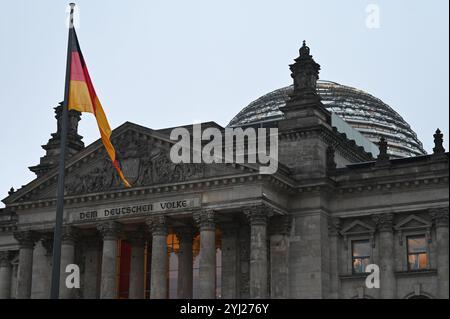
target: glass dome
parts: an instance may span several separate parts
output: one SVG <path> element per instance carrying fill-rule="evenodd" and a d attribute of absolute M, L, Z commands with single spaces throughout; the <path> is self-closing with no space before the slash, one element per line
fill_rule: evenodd
<path fill-rule="evenodd" d="M 388 105 L 379 99 L 364 91 L 351 87 L 328 81 L 318 80 L 317 85 L 317 91 L 320 96 L 325 107 L 343 119 L 352 127 L 358 131 L 365 137 L 376 144 L 382 136 L 387 140 L 389 147 L 388 152 L 392 158 L 400 158 L 423 155 L 426 153 L 416 134 L 402 117 Z M 266 94 L 251 103 L 237 114 L 229 123 L 228 127 L 235 127 L 266 122 L 277 121 L 283 118 L 283 113 L 278 109 L 285 105 L 293 89 L 291 85 Z"/>

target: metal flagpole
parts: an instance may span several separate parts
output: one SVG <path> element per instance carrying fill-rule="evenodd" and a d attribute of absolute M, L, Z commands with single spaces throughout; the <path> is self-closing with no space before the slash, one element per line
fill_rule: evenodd
<path fill-rule="evenodd" d="M 61 242 L 63 218 L 64 206 L 64 190 L 65 168 L 66 143 L 67 139 L 68 113 L 69 86 L 70 80 L 71 55 L 71 51 L 73 32 L 72 33 L 73 23 L 74 3 L 70 3 L 70 12 L 69 27 L 68 44 L 65 85 L 64 100 L 62 107 L 62 113 L 60 149 L 58 181 L 57 188 L 57 194 L 56 217 L 53 244 L 52 273 L 50 299 L 59 299 L 60 272 L 61 258 Z"/>

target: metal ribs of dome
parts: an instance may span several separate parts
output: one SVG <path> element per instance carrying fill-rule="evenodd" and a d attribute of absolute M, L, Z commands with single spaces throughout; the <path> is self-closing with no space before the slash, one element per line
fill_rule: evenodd
<path fill-rule="evenodd" d="M 328 110 L 337 114 L 351 126 L 372 142 L 377 143 L 382 136 L 388 141 L 389 147 L 388 153 L 394 158 L 399 158 L 423 155 L 426 153 L 416 134 L 402 117 L 388 105 L 379 99 L 361 90 L 329 81 L 318 80 L 317 85 L 317 91 L 321 98 L 324 105 Z M 284 114 L 278 109 L 285 105 L 293 89 L 292 85 L 268 93 L 252 102 L 238 113 L 227 126 L 232 127 L 281 120 Z"/>

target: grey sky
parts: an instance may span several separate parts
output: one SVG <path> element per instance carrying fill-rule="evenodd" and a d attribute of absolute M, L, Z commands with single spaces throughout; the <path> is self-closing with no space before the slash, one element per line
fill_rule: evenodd
<path fill-rule="evenodd" d="M 421 1 L 417 0 L 362 1 L 358 0 L 324 1 L 264 1 L 258 0 L 196 1 L 168 0 L 152 1 L 93 1 L 79 0 L 80 16 L 79 40 L 97 92 L 113 129 L 128 120 L 154 129 L 211 120 L 224 125 L 249 102 L 268 92 L 291 83 L 288 66 L 297 55 L 302 40 L 306 39 L 316 60 L 322 67 L 321 78 L 363 89 L 392 106 L 414 129 L 428 152 L 432 150 L 433 132 L 439 126 L 445 135 L 445 145 L 448 150 L 449 117 L 449 19 L 448 0 Z M 0 142 L 0 198 L 4 198 L 11 186 L 18 188 L 35 177 L 27 168 L 38 163 L 44 152 L 40 146 L 46 143 L 56 128 L 53 109 L 63 98 L 67 36 L 65 8 L 69 1 L 2 1 L 0 13 L 0 105 L 1 109 Z M 88 114 L 82 116 L 79 130 L 87 145 L 99 137 L 94 118 Z M 366 28 L 366 6 L 372 2 L 380 7 L 380 29 Z"/>

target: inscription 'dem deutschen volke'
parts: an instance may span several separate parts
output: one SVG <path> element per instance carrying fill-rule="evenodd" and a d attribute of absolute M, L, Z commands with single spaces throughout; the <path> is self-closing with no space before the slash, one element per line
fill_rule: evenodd
<path fill-rule="evenodd" d="M 200 206 L 200 201 L 197 197 L 193 199 L 185 199 L 165 201 L 155 202 L 142 204 L 121 206 L 109 208 L 94 210 L 80 212 L 74 215 L 75 219 L 80 221 L 91 220 L 114 217 L 123 216 L 123 217 L 127 216 L 145 214 L 155 212 L 167 211 L 174 210 L 187 209 Z"/>

